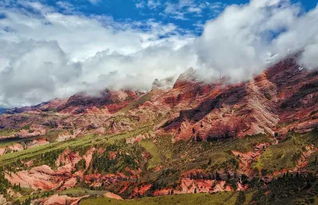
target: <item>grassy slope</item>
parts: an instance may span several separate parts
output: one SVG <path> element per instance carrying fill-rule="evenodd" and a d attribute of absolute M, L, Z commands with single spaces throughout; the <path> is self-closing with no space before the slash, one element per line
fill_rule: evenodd
<path fill-rule="evenodd" d="M 318 152 L 317 152 L 312 155 L 310 157 L 308 161 L 307 170 L 308 170 L 314 173 L 318 173 Z"/>
<path fill-rule="evenodd" d="M 127 200 L 117 200 L 105 198 L 100 198 L 86 199 L 81 201 L 80 205 L 235 205 L 237 204 L 242 205 L 247 204 L 246 197 L 244 201 L 239 197 L 239 193 L 227 192 L 211 194 L 187 194 L 167 196 L 155 197 L 147 197 L 139 199 Z"/>
<path fill-rule="evenodd" d="M 269 173 L 283 169 L 290 169 L 295 167 L 297 161 L 301 155 L 302 152 L 305 151 L 305 147 L 312 144 L 317 146 L 318 142 L 318 132 L 314 131 L 303 135 L 291 133 L 289 135 L 284 141 L 278 144 L 270 146 L 260 157 L 258 161 L 254 165 L 255 168 L 259 170 L 264 170 Z"/>
<path fill-rule="evenodd" d="M 155 167 L 158 165 L 162 165 L 171 162 L 173 156 L 175 156 L 173 146 L 174 148 L 174 144 L 172 144 L 172 136 L 166 135 L 168 136 L 162 136 L 158 137 L 154 140 L 155 139 L 150 139 L 142 140 L 139 144 L 143 147 L 144 147 L 146 151 L 150 153 L 152 158 L 149 160 L 148 164 L 148 168 L 150 169 Z"/>
<path fill-rule="evenodd" d="M 180 173 L 187 170 L 200 168 L 212 172 L 218 169 L 227 168 L 237 168 L 237 159 L 231 154 L 230 150 L 236 150 L 244 152 L 251 151 L 256 144 L 263 142 L 271 142 L 272 139 L 264 135 L 245 137 L 244 139 L 233 139 L 211 142 L 187 142 L 181 141 L 173 144 L 171 141 L 171 136 L 163 136 L 141 141 L 139 145 L 151 154 L 152 158 L 148 162 L 148 167 L 145 171 L 142 182 L 156 183 L 156 187 L 167 187 L 176 185 L 179 180 Z M 151 131 L 153 125 L 147 125 L 131 131 L 114 135 L 99 136 L 93 135 L 89 135 L 64 142 L 57 142 L 14 153 L 10 153 L 0 157 L 0 166 L 7 166 L 20 160 L 33 159 L 43 159 L 42 163 L 47 163 L 43 158 L 46 154 L 61 151 L 67 148 L 74 149 L 85 148 L 97 145 L 101 145 L 112 144 L 119 140 L 121 140 Z M 299 155 L 305 146 L 309 144 L 313 144 L 317 146 L 318 140 L 318 134 L 315 132 L 304 135 L 291 135 L 284 141 L 276 145 L 270 146 L 264 153 L 256 164 L 259 168 L 273 171 L 288 167 L 293 167 Z M 220 193 L 220 195 L 212 195 L 206 194 L 171 196 L 151 198 L 145 198 L 136 200 L 120 201 L 121 202 L 108 199 L 88 199 L 83 201 L 83 205 L 88 203 L 95 204 L 101 203 L 104 204 L 177 204 L 180 202 L 188 202 L 191 204 L 212 204 L 218 204 L 218 197 L 225 199 L 228 193 Z M 98 194 L 92 190 L 84 190 L 80 187 L 77 189 L 65 191 L 65 194 L 72 195 L 87 193 L 90 195 L 100 196 L 102 192 Z M 158 165 L 164 166 L 163 171 L 153 172 L 152 168 Z M 316 155 L 310 158 L 310 164 L 316 167 L 317 162 Z M 235 196 L 232 201 L 234 205 L 238 199 Z M 229 200 L 226 204 L 231 204 Z M 224 203 L 221 199 L 220 204 Z"/>
<path fill-rule="evenodd" d="M 59 150 L 63 150 L 68 148 L 73 149 L 88 147 L 104 143 L 113 143 L 117 140 L 119 140 L 131 137 L 149 131 L 150 126 L 145 126 L 140 128 L 133 131 L 112 135 L 101 136 L 89 135 L 71 140 L 63 142 L 56 142 L 20 151 L 19 152 L 9 153 L 0 157 L 0 166 L 4 166 L 15 162 L 19 160 L 24 160 L 31 159 L 36 157 L 40 157 L 42 155 L 46 153 L 53 152 Z"/>
<path fill-rule="evenodd" d="M 231 150 L 237 150 L 242 152 L 246 152 L 251 151 L 256 144 L 263 142 L 270 142 L 272 139 L 267 136 L 262 135 L 253 136 L 247 137 L 243 139 L 230 139 L 221 141 L 211 142 L 199 142 L 195 143 L 191 142 L 178 142 L 174 147 L 174 152 L 175 158 L 170 165 L 180 169 L 185 170 L 200 168 L 204 169 L 208 171 L 215 171 L 219 169 L 225 168 L 229 168 L 236 169 L 238 161 L 235 156 L 231 154 Z"/>
<path fill-rule="evenodd" d="M 85 195 L 89 195 L 102 196 L 105 192 L 106 191 L 92 190 L 88 189 L 79 187 L 75 187 L 73 188 L 72 188 L 58 192 L 59 195 L 66 195 L 74 197 L 77 197 Z"/>
<path fill-rule="evenodd" d="M 148 168 L 150 169 L 161 163 L 161 157 L 159 151 L 157 147 L 152 141 L 153 140 L 144 140 L 140 142 L 140 145 L 146 149 L 151 155 L 151 158 L 148 163 Z"/>

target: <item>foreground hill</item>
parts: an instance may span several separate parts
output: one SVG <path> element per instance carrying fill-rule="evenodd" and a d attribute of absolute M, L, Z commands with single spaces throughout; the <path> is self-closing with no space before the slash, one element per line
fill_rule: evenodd
<path fill-rule="evenodd" d="M 9 110 L 6 114 L 0 115 L 0 204 L 12 202 L 18 203 L 53 204 L 135 204 L 183 204 L 192 203 L 203 204 L 211 202 L 223 204 L 318 204 L 318 182 L 317 178 L 318 164 L 318 72 L 305 70 L 297 64 L 294 58 L 289 58 L 274 65 L 250 81 L 234 84 L 226 84 L 219 82 L 209 84 L 198 81 L 194 71 L 190 70 L 179 77 L 172 89 L 161 89 L 156 86 L 151 91 L 144 93 L 125 90 L 117 91 L 104 90 L 99 96 L 90 96 L 83 93 L 77 94 L 67 99 L 58 99 L 32 107 Z M 134 199 L 126 201 L 114 201 L 121 199 Z M 197 193 L 210 193 L 211 195 Z"/>

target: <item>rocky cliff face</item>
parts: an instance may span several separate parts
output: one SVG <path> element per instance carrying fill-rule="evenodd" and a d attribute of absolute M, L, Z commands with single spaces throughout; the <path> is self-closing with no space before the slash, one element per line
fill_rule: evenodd
<path fill-rule="evenodd" d="M 290 58 L 273 66 L 250 81 L 234 85 L 215 85 L 207 89 L 207 94 L 198 103 L 194 108 L 180 111 L 179 116 L 167 122 L 162 128 L 173 133 L 174 133 L 177 139 L 186 139 L 193 138 L 197 140 L 212 140 L 218 138 L 222 138 L 243 137 L 247 135 L 264 134 L 269 134 L 273 136 L 279 134 L 285 134 L 289 131 L 306 132 L 313 130 L 316 126 L 315 116 L 317 108 L 317 87 L 318 73 L 301 70 L 294 60 Z M 195 86 L 191 84 L 198 89 L 204 89 L 204 85 L 199 85 Z M 176 85 L 181 86 L 185 83 L 177 82 Z M 282 128 L 282 124 L 290 124 Z"/>
<path fill-rule="evenodd" d="M 0 116 L 0 160 L 2 184 L 0 190 L 7 202 L 17 200 L 6 191 L 11 188 L 18 193 L 22 193 L 21 188 L 27 188 L 31 192 L 25 193 L 41 204 L 67 203 L 76 204 L 87 194 L 93 196 L 99 195 L 118 199 L 188 193 L 212 193 L 224 191 L 232 192 L 265 189 L 264 193 L 271 193 L 267 185 L 287 175 L 313 174 L 316 178 L 318 149 L 318 135 L 316 130 L 318 126 L 318 72 L 306 70 L 299 66 L 292 57 L 274 65 L 249 81 L 235 84 L 226 84 L 221 82 L 207 83 L 201 82 L 196 79 L 194 70 L 190 70 L 178 78 L 173 87 L 161 85 L 166 81 L 155 81 L 153 90 L 146 93 L 127 91 L 103 91 L 97 96 L 80 93 L 65 99 L 57 99 L 32 107 L 16 109 Z M 82 191 L 75 196 L 65 196 L 66 191 L 78 186 Z M 41 193 L 34 196 L 35 191 Z"/>

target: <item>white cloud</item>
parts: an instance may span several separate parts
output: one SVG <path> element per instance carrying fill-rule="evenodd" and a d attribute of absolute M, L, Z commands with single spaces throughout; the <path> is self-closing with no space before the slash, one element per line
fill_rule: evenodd
<path fill-rule="evenodd" d="M 75 8 L 71 3 L 64 1 L 57 1 L 56 4 L 59 8 L 63 9 L 65 13 L 73 13 L 75 12 Z"/>
<path fill-rule="evenodd" d="M 302 50 L 303 52 L 300 58 L 299 62 L 309 69 L 318 69 L 318 62 L 317 58 L 318 54 L 318 24 L 317 26 L 318 18 L 318 6 L 315 9 L 306 14 L 296 18 L 293 22 L 289 28 L 287 32 L 277 38 L 274 49 L 277 52 L 283 53 L 284 51 L 289 50 L 289 52 L 298 51 Z"/>
<path fill-rule="evenodd" d="M 317 48 L 318 27 L 317 24 L 318 20 L 317 9 L 308 13 L 301 13 L 298 5 L 292 5 L 286 0 L 253 0 L 249 4 L 243 5 L 235 5 L 227 7 L 223 13 L 217 18 L 209 22 L 205 25 L 203 35 L 196 40 L 196 48 L 199 59 L 201 69 L 207 69 L 211 76 L 203 75 L 208 78 L 222 76 L 227 76 L 233 81 L 246 80 L 259 72 L 268 66 L 268 57 L 275 54 L 276 60 L 298 51 L 304 49 L 303 57 L 300 62 L 304 64 L 308 67 L 317 67 L 318 63 L 313 57 L 318 55 Z"/>
<path fill-rule="evenodd" d="M 164 13 L 167 15 L 176 19 L 187 20 L 186 14 L 187 15 L 191 14 L 192 15 L 201 16 L 203 12 L 207 12 L 207 11 L 214 15 L 219 13 L 224 6 L 222 2 L 215 2 L 211 3 L 206 1 L 200 1 L 198 2 L 194 0 L 179 0 L 175 2 L 166 2 L 165 5 Z"/>
<path fill-rule="evenodd" d="M 149 0 L 147 1 L 147 5 L 150 9 L 154 9 L 158 7 L 159 5 L 160 7 L 160 2 L 157 0 Z"/>
<path fill-rule="evenodd" d="M 142 35 L 128 30 L 126 31 L 117 31 L 110 27 L 106 30 L 96 19 L 89 19 L 78 16 L 68 16 L 57 13 L 48 13 L 43 15 L 45 15 L 43 19 L 37 19 L 31 16 L 27 16 L 23 14 L 11 13 L 6 12 L 7 19 L 2 20 L 1 25 L 3 26 L 12 28 L 15 32 L 7 36 L 14 41 L 18 41 L 31 39 L 38 40 L 56 40 L 64 51 L 69 55 L 72 60 L 82 60 L 88 57 L 94 56 L 98 51 L 102 51 L 106 48 L 111 52 L 115 51 L 121 53 L 126 53 L 124 54 L 135 52 L 143 47 L 141 40 Z"/>
<path fill-rule="evenodd" d="M 35 41 L 31 40 L 17 43 L 11 43 L 0 41 L 1 49 L 1 56 L 5 58 L 6 62 L 0 67 L 0 79 L 1 83 L 0 92 L 1 93 L 0 98 L 2 104 L 7 105 L 22 105 L 26 103 L 32 103 L 50 99 L 54 96 L 59 95 L 59 90 L 76 78 L 78 77 L 81 72 L 81 68 L 80 64 L 67 62 L 68 60 L 65 54 L 58 45 L 57 42 L 39 41 L 35 42 Z"/>
<path fill-rule="evenodd" d="M 96 4 L 100 2 L 100 0 L 87 0 L 92 4 Z"/>
<path fill-rule="evenodd" d="M 176 52 L 174 49 L 167 45 L 150 47 L 135 54 L 130 56 L 117 55 L 117 54 L 110 55 L 106 53 L 100 53 L 83 64 L 85 77 L 87 84 L 92 86 L 92 89 L 108 87 L 110 88 L 117 89 L 127 88 L 141 90 L 145 90 L 149 89 L 156 78 L 162 79 L 170 76 L 177 77 L 177 74 L 182 72 L 190 65 L 195 65 L 195 55 L 184 48 L 181 49 Z M 88 70 L 94 66 L 94 70 Z"/>
<path fill-rule="evenodd" d="M 107 18 L 90 18 L 74 15 L 64 15 L 37 3 L 27 5 L 42 12 L 40 16 L 14 10 L 0 9 L 0 13 L 4 14 L 6 18 L 0 19 L 0 79 L 1 83 L 0 90 L 0 106 L 19 106 L 39 103 L 57 97 L 66 97 L 79 91 L 93 88 L 100 89 L 107 87 L 118 88 L 130 87 L 136 89 L 143 89 L 150 88 L 153 80 L 158 77 L 176 76 L 192 62 L 193 58 L 180 49 L 194 39 L 190 36 L 177 36 L 177 27 L 172 24 L 163 25 L 150 21 L 142 24 L 148 27 L 147 32 L 132 28 L 138 26 L 138 23 L 126 24 L 119 24 Z M 187 54 L 187 60 L 183 59 Z"/>
<path fill-rule="evenodd" d="M 144 8 L 145 6 L 145 2 L 143 1 L 138 1 L 140 2 L 136 2 L 135 6 L 137 7 L 135 8 L 141 9 L 139 8 Z"/>
<path fill-rule="evenodd" d="M 169 15 L 177 19 L 186 19 L 185 14 L 188 13 L 201 13 L 202 9 L 201 6 L 197 6 L 193 0 L 179 0 L 179 1 L 175 3 L 169 2 L 168 1 L 165 5 L 164 13 Z"/>

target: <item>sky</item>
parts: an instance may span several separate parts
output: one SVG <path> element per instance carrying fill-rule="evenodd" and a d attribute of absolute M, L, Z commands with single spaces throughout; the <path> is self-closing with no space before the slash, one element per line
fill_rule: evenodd
<path fill-rule="evenodd" d="M 32 105 L 56 98 L 64 98 L 81 91 L 94 95 L 98 94 L 101 89 L 131 89 L 145 91 L 150 89 L 154 80 L 174 79 L 191 67 L 196 69 L 199 80 L 210 82 L 225 76 L 231 82 L 248 80 L 271 64 L 293 53 L 302 51 L 299 61 L 299 65 L 308 69 L 317 69 L 316 57 L 318 53 L 318 15 L 317 2 L 313 0 L 230 0 L 226 1 L 204 0 L 39 0 L 0 0 L 0 107 L 11 107 Z"/>
<path fill-rule="evenodd" d="M 95 16 L 103 16 L 111 19 L 117 22 L 122 22 L 126 23 L 133 22 L 138 22 L 142 23 L 151 20 L 165 24 L 169 24 L 171 23 L 179 27 L 181 31 L 195 33 L 196 35 L 200 35 L 205 22 L 218 16 L 227 6 L 235 4 L 239 5 L 248 3 L 250 0 L 227 0 L 223 1 L 217 0 L 63 0 L 43 0 L 35 1 L 3 0 L 2 6 L 9 8 L 23 8 L 34 12 L 34 10 L 27 6 L 25 2 L 37 2 L 53 8 L 58 12 L 65 14 L 76 14 L 90 17 Z M 313 9 L 318 2 L 314 0 L 293 0 L 290 2 L 301 4 L 304 10 L 308 10 Z M 145 25 L 140 25 L 141 28 L 147 29 Z"/>

